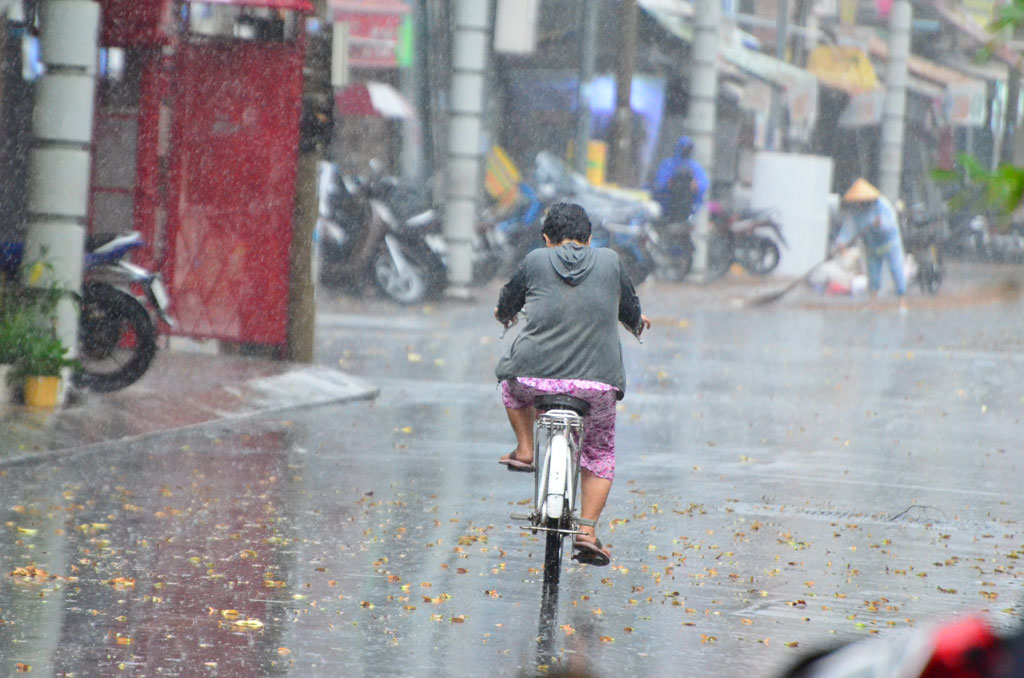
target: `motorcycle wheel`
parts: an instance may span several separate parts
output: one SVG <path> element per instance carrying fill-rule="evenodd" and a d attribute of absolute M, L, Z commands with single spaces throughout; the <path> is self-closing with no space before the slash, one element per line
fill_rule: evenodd
<path fill-rule="evenodd" d="M 718 234 L 712 234 L 708 241 L 707 264 L 706 277 L 708 281 L 716 280 L 725 276 L 733 262 L 733 250 L 732 237 Z"/>
<path fill-rule="evenodd" d="M 770 239 L 759 237 L 748 242 L 743 256 L 739 258 L 742 265 L 752 274 L 762 276 L 769 274 L 777 267 L 781 256 L 778 246 Z"/>
<path fill-rule="evenodd" d="M 107 392 L 123 388 L 137 381 L 148 369 L 156 350 L 156 328 L 148 311 L 135 297 L 111 286 L 99 283 L 88 283 L 83 287 L 79 329 L 79 360 L 83 369 L 75 378 L 77 384 L 95 391 Z"/>
<path fill-rule="evenodd" d="M 495 278 L 501 270 L 503 262 L 507 259 L 496 246 L 492 245 L 484 235 L 478 234 L 474 242 L 472 254 L 472 286 L 483 286 Z"/>
<path fill-rule="evenodd" d="M 670 224 L 659 228 L 659 239 L 658 244 L 651 252 L 655 265 L 655 275 L 660 279 L 675 282 L 683 281 L 690 272 L 692 268 L 694 253 L 693 244 L 688 232 L 684 231 L 682 225 Z"/>
<path fill-rule="evenodd" d="M 683 248 L 673 260 L 674 266 L 674 270 L 677 280 L 684 280 L 689 274 L 692 268 L 693 260 L 693 248 Z"/>
<path fill-rule="evenodd" d="M 446 278 L 443 262 L 425 246 L 422 248 L 412 247 L 403 241 L 398 244 L 406 261 L 405 271 L 400 271 L 386 246 L 382 246 L 373 259 L 371 266 L 374 283 L 387 297 L 400 304 L 407 305 L 418 303 L 439 294 L 443 288 Z"/>

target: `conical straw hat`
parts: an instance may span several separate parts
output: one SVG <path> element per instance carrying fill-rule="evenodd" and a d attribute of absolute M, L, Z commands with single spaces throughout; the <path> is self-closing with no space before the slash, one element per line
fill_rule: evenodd
<path fill-rule="evenodd" d="M 858 178 L 852 185 L 844 195 L 842 199 L 846 202 L 869 202 L 878 199 L 881 195 L 879 190 L 874 186 L 863 178 Z"/>

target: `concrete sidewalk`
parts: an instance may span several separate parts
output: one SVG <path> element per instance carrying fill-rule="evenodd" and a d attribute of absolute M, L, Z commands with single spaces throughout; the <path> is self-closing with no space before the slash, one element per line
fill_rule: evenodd
<path fill-rule="evenodd" d="M 0 405 L 0 466 L 37 459 L 50 454 L 71 452 L 116 441 L 163 433 L 219 420 L 232 419 L 308 406 L 322 405 L 375 397 L 379 390 L 364 380 L 321 366 L 200 353 L 160 350 L 144 377 L 126 389 L 111 393 L 78 392 L 64 406 L 54 410 L 40 410 L 19 405 Z"/>

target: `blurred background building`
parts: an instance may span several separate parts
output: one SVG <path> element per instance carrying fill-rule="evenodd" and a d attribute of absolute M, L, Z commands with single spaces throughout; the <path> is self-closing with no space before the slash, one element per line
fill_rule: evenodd
<path fill-rule="evenodd" d="M 388 169 L 430 189 L 438 203 L 445 195 L 456 4 L 436 0 L 152 0 L 102 0 L 88 232 L 141 230 L 150 244 L 144 263 L 163 272 L 172 287 L 183 334 L 277 346 L 286 341 L 286 312 L 297 222 L 301 188 L 312 173 L 300 168 L 303 154 L 328 159 L 356 173 L 377 157 Z M 631 149 L 618 184 L 643 188 L 689 124 L 696 4 L 685 0 L 479 0 L 493 5 L 488 52 L 480 154 L 497 144 L 526 175 L 541 150 L 572 160 L 582 142 L 593 142 L 593 179 L 607 179 L 615 147 Z M 766 150 L 828 157 L 833 163 L 831 189 L 839 192 L 860 175 L 878 183 L 892 0 L 721 0 L 712 186 L 718 199 L 740 203 L 750 194 L 756 154 Z M 944 196 L 928 177 L 932 167 L 952 167 L 959 152 L 971 153 L 987 168 L 1016 158 L 1021 107 L 1019 50 L 1013 41 L 993 47 L 987 26 L 997 9 L 995 0 L 917 0 L 913 7 L 899 199 L 938 208 Z M 24 230 L 35 88 L 43 70 L 38 40 L 40 3 L 62 0 L 0 0 L 0 236 L 18 239 Z M 619 122 L 614 111 L 628 80 L 629 117 Z M 235 276 L 230 295 L 208 281 Z M 990 57 L 982 62 L 975 57 L 987 45 Z"/>

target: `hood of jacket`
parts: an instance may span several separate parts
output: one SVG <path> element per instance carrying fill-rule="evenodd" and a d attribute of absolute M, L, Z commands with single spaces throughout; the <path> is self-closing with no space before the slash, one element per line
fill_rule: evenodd
<path fill-rule="evenodd" d="M 693 150 L 694 145 L 692 139 L 688 136 L 681 136 L 678 140 L 674 149 L 674 156 L 678 158 L 687 158 Z"/>
<path fill-rule="evenodd" d="M 588 245 L 581 245 L 570 241 L 548 249 L 549 260 L 556 273 L 567 283 L 574 286 L 578 285 L 589 275 L 593 268 L 596 256 L 595 251 Z"/>

